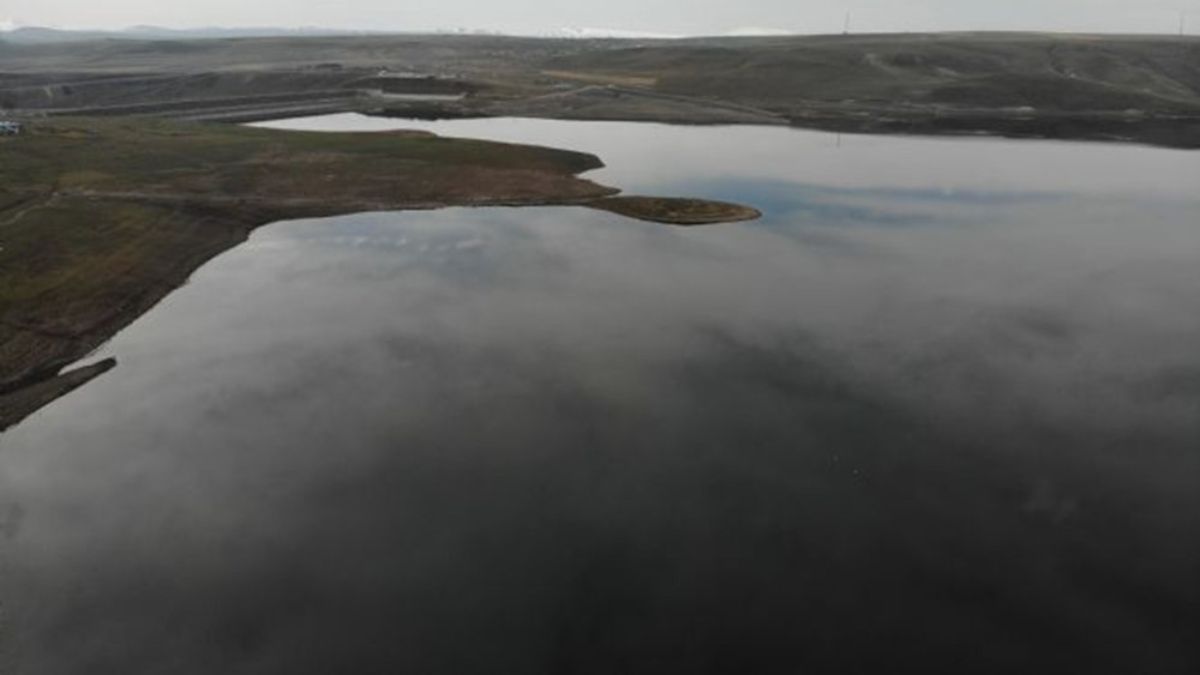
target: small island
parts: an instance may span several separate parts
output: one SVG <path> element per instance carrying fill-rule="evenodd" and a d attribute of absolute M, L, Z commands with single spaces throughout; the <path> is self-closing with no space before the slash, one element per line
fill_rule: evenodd
<path fill-rule="evenodd" d="M 686 198 L 672 198 L 637 196 L 615 196 L 595 200 L 588 203 L 590 207 L 641 220 L 674 225 L 689 226 L 736 222 L 758 219 L 762 216 L 761 212 L 751 207 L 726 202 Z"/>
<path fill-rule="evenodd" d="M 758 214 L 751 208 L 700 201 L 638 197 L 613 198 L 619 191 L 578 176 L 604 165 L 595 155 L 549 148 L 441 137 L 425 132 L 338 133 L 297 132 L 137 117 L 63 118 L 35 120 L 18 135 L 0 138 L 0 366 L 0 431 L 114 366 L 111 361 L 62 373 L 64 368 L 81 360 L 183 283 L 204 261 L 246 240 L 253 228 L 275 221 L 372 211 L 471 206 L 577 205 L 601 209 L 644 220 L 682 224 L 738 220 Z"/>

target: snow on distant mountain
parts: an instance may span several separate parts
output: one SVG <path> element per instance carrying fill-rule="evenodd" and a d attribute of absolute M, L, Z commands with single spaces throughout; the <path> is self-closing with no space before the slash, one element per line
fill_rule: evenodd
<path fill-rule="evenodd" d="M 794 33 L 790 31 L 775 28 L 757 27 L 741 27 L 728 31 L 724 35 L 731 37 L 772 37 L 793 35 Z"/>
<path fill-rule="evenodd" d="M 606 38 L 619 39 L 679 39 L 685 36 L 674 34 L 618 29 L 595 28 L 589 27 L 567 27 L 544 33 L 538 34 L 539 37 L 573 38 L 580 39 L 602 39 Z"/>

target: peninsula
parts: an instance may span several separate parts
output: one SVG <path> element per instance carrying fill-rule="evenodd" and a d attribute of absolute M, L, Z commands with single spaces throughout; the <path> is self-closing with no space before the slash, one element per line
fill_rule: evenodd
<path fill-rule="evenodd" d="M 615 205 L 607 200 L 619 191 L 579 177 L 580 173 L 603 166 L 594 155 L 548 148 L 439 137 L 426 132 L 341 133 L 294 132 L 140 117 L 62 118 L 35 121 L 20 135 L 0 138 L 0 369 L 0 431 L 115 365 L 109 361 L 61 374 L 63 368 L 85 357 L 182 283 L 202 263 L 244 240 L 255 227 L 274 221 L 376 210 L 425 209 L 453 206 L 583 205 L 657 222 L 673 222 L 653 203 Z M 680 214 L 702 214 L 704 223 L 746 219 L 746 209 L 696 200 L 672 200 Z"/>

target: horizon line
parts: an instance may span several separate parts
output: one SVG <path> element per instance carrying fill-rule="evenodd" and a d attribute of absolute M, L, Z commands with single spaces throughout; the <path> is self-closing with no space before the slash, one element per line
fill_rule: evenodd
<path fill-rule="evenodd" d="M 312 25 L 290 26 L 264 25 L 200 25 L 183 27 L 148 24 L 129 25 L 116 28 L 88 27 L 68 27 L 43 24 L 26 24 L 0 20 L 0 36 L 20 31 L 39 30 L 66 33 L 126 34 L 136 37 L 138 33 L 148 33 L 157 31 L 174 33 L 225 32 L 248 33 L 241 37 L 252 38 L 254 32 L 295 33 L 378 36 L 399 35 L 483 36 L 540 39 L 581 39 L 680 40 L 714 38 L 824 37 L 829 36 L 880 35 L 968 35 L 976 34 L 1023 35 L 1182 37 L 1200 37 L 1188 32 L 1067 30 L 1059 29 L 954 29 L 932 30 L 868 29 L 844 31 L 817 31 L 813 32 L 752 26 L 732 28 L 723 32 L 679 34 L 611 28 L 565 26 L 560 28 L 529 31 L 514 31 L 495 29 L 458 27 L 407 29 L 385 29 L 328 27 Z"/>

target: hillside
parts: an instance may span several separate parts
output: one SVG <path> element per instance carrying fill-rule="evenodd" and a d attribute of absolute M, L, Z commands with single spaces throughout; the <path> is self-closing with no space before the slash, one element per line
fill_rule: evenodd
<path fill-rule="evenodd" d="M 811 103 L 900 105 L 987 108 L 1031 107 L 1065 111 L 1110 111 L 1130 110 L 1193 112 L 1200 110 L 1200 39 L 1002 34 L 952 34 L 944 35 L 888 35 L 732 40 L 596 49 L 551 60 L 555 70 L 647 81 L 656 91 L 693 96 L 710 96 L 784 111 Z"/>
<path fill-rule="evenodd" d="M 1179 147 L 1200 147 L 1200 38 L 1182 37 L 959 33 L 663 40 L 569 39 L 426 35 L 227 38 L 196 40 L 99 40 L 30 44 L 0 43 L 0 109 L 61 114 L 151 114 L 207 120 L 233 121 L 350 110 L 405 116 L 515 116 L 706 123 L 792 124 L 836 130 L 935 133 L 992 133 L 1004 135 L 1139 141 Z M 429 93 L 459 91 L 462 100 L 452 100 Z"/>

